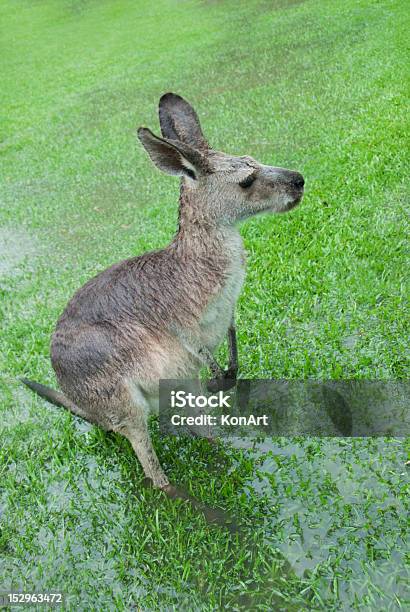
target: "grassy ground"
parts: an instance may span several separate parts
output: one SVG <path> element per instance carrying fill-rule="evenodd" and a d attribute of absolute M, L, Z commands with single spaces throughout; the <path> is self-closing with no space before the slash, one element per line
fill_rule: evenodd
<path fill-rule="evenodd" d="M 242 529 L 236 534 L 209 525 L 191 509 L 142 486 L 143 475 L 128 443 L 116 435 L 106 435 L 33 397 L 15 381 L 19 374 L 54 385 L 48 351 L 51 331 L 69 296 L 88 278 L 119 259 L 167 244 L 176 226 L 177 181 L 155 171 L 136 142 L 135 129 L 142 124 L 157 129 L 156 104 L 163 91 L 173 90 L 187 97 L 197 108 L 206 134 L 214 147 L 302 171 L 308 181 L 303 205 L 290 215 L 252 219 L 241 228 L 249 255 L 248 274 L 238 313 L 242 378 L 402 378 L 408 376 L 408 315 L 405 284 L 408 180 L 405 104 L 409 15 L 407 2 L 367 0 L 182 1 L 86 0 L 3 1 L 1 5 L 1 171 L 0 250 L 1 333 L 0 592 L 13 588 L 28 591 L 63 590 L 71 610 L 140 609 L 391 610 L 405 608 L 408 487 L 403 440 L 358 440 L 278 439 L 246 449 L 222 449 L 215 455 L 203 441 L 160 439 L 153 431 L 160 459 L 174 482 L 187 486 L 197 498 L 234 512 Z"/>

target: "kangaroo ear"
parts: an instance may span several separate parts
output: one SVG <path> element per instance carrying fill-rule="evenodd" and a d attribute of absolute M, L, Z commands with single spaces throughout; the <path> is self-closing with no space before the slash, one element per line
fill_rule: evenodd
<path fill-rule="evenodd" d="M 179 95 L 172 93 L 166 93 L 161 98 L 159 102 L 159 117 L 162 135 L 166 138 L 180 141 L 197 149 L 206 153 L 209 147 L 207 142 L 204 137 L 197 114 L 190 104 Z"/>
<path fill-rule="evenodd" d="M 172 142 L 158 137 L 152 133 L 149 129 L 142 127 L 138 129 L 138 137 L 155 165 L 164 172 L 174 175 L 186 176 L 194 180 L 201 174 L 205 173 L 207 169 L 206 162 L 200 152 L 185 144 L 177 141 Z"/>

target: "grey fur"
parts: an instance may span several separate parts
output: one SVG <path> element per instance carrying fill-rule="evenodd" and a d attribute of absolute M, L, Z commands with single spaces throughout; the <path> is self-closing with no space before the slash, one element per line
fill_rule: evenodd
<path fill-rule="evenodd" d="M 208 144 L 203 134 L 197 114 L 190 104 L 181 97 L 173 93 L 166 93 L 161 98 L 159 102 L 159 117 L 162 135 L 165 138 L 176 140 L 192 146 L 198 150 L 206 152 L 208 149 Z"/>
<path fill-rule="evenodd" d="M 153 449 L 147 426 L 147 415 L 157 402 L 159 380 L 163 378 L 196 378 L 201 366 L 208 365 L 222 379 L 226 374 L 235 379 L 238 366 L 235 330 L 233 322 L 234 308 L 245 276 L 245 254 L 236 222 L 260 212 L 285 212 L 298 204 L 303 195 L 303 177 L 297 172 L 266 166 L 248 157 L 233 157 L 211 149 L 204 138 L 196 113 L 182 97 L 167 93 L 160 100 L 160 119 L 163 139 L 143 127 L 137 133 L 153 162 L 163 171 L 181 176 L 181 185 L 178 232 L 166 248 L 117 263 L 90 280 L 73 296 L 59 320 L 51 341 L 51 361 L 64 396 L 58 392 L 60 404 L 107 430 L 118 431 L 129 438 L 146 474 L 156 486 L 168 490 L 170 486 Z M 227 373 L 222 374 L 212 355 L 228 331 L 231 359 Z M 28 381 L 23 381 L 46 398 L 48 388 Z M 48 390 L 48 399 L 53 399 L 55 391 Z"/>

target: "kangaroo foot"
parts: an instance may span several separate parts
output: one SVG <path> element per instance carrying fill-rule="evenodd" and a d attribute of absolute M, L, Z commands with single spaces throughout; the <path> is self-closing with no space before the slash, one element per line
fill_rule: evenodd
<path fill-rule="evenodd" d="M 233 531 L 237 530 L 237 526 L 233 518 L 221 509 L 211 507 L 197 500 L 188 493 L 185 489 L 169 484 L 160 489 L 171 499 L 180 499 L 187 502 L 196 510 L 201 512 L 205 517 L 208 523 L 224 526 Z"/>
<path fill-rule="evenodd" d="M 202 513 L 208 523 L 226 527 L 229 531 L 234 532 L 238 530 L 238 524 L 229 514 L 218 508 L 211 507 L 197 500 L 193 497 L 183 488 L 168 484 L 161 487 L 154 487 L 152 480 L 148 478 L 144 478 L 143 482 L 144 486 L 157 488 L 162 491 L 165 495 L 171 499 L 176 500 L 180 499 L 189 503 L 193 509 Z"/>

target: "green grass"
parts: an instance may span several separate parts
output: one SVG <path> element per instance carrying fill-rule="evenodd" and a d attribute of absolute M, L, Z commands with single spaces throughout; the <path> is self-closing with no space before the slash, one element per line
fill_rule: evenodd
<path fill-rule="evenodd" d="M 203 441 L 160 438 L 152 427 L 157 451 L 173 482 L 186 486 L 198 499 L 232 512 L 241 526 L 237 533 L 207 525 L 201 515 L 142 486 L 143 474 L 126 440 L 105 434 L 34 397 L 16 382 L 19 374 L 55 385 L 49 358 L 49 341 L 55 322 L 72 293 L 91 276 L 116 261 L 168 243 L 175 229 L 179 182 L 156 171 L 136 141 L 136 127 L 144 124 L 158 131 L 156 108 L 160 95 L 169 89 L 187 97 L 196 106 L 206 134 L 215 148 L 258 158 L 264 163 L 300 169 L 307 181 L 303 204 L 290 215 L 254 218 L 241 227 L 249 257 L 247 280 L 237 309 L 242 378 L 403 378 L 408 376 L 408 219 L 406 208 L 409 169 L 405 99 L 408 91 L 408 3 L 403 0 L 210 1 L 74 0 L 4 0 L 1 5 L 0 246 L 1 341 L 0 592 L 13 588 L 26 591 L 63 590 L 69 610 L 133 609 L 244 610 L 392 610 L 405 608 L 408 483 L 405 443 L 397 439 L 361 440 L 277 439 L 244 449 L 221 447 L 217 454 Z"/>

